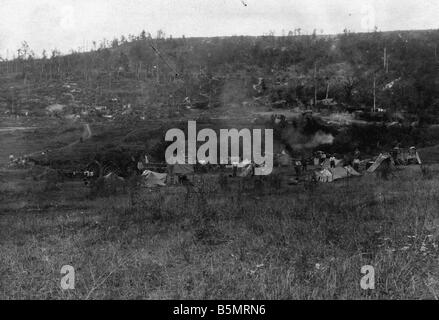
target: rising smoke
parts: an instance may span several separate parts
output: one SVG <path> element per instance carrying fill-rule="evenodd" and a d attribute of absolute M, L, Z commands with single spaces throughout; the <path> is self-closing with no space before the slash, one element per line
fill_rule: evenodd
<path fill-rule="evenodd" d="M 332 144 L 334 140 L 334 135 L 325 133 L 322 131 L 318 131 L 312 135 L 305 135 L 296 129 L 290 128 L 283 131 L 282 136 L 283 140 L 285 140 L 290 145 L 293 150 L 297 150 L 312 149 L 324 144 Z"/>

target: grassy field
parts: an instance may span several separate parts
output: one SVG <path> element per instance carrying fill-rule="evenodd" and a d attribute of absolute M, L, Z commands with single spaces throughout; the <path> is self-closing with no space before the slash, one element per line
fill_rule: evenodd
<path fill-rule="evenodd" d="M 277 187 L 267 181 L 260 185 L 251 180 L 240 184 L 236 181 L 220 190 L 215 176 L 202 176 L 197 184 L 200 192 L 189 194 L 183 186 L 166 187 L 154 192 L 143 189 L 101 197 L 90 197 L 90 191 L 78 181 L 68 181 L 54 185 L 44 180 L 34 181 L 27 170 L 2 169 L 0 185 L 0 299 L 297 299 L 437 299 L 439 294 L 438 238 L 439 234 L 438 211 L 439 167 L 430 165 L 428 173 L 415 166 L 398 171 L 388 180 L 382 180 L 373 175 L 328 184 L 288 186 Z M 360 287 L 362 265 L 375 266 L 376 290 L 363 291 Z M 75 267 L 76 289 L 63 291 L 60 287 L 62 265 Z"/>

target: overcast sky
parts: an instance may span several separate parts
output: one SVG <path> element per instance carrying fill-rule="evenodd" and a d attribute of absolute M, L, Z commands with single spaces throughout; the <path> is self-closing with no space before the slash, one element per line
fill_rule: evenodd
<path fill-rule="evenodd" d="M 43 49 L 50 50 L 56 48 L 64 52 L 86 46 L 90 48 L 93 40 L 110 39 L 131 33 L 138 35 L 143 28 L 155 35 L 157 30 L 163 29 L 166 34 L 176 37 L 204 36 L 261 35 L 273 30 L 278 35 L 300 27 L 303 32 L 311 33 L 314 28 L 320 33 L 341 33 L 345 27 L 356 32 L 372 30 L 375 25 L 381 30 L 434 29 L 439 28 L 439 1 L 435 0 L 0 0 L 0 55 L 5 57 L 8 52 L 10 58 L 23 40 L 27 41 L 32 49 L 39 55 Z"/>

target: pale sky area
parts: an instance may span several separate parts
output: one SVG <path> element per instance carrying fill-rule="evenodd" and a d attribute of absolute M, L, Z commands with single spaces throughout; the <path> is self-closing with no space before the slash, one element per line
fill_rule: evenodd
<path fill-rule="evenodd" d="M 272 29 L 277 36 L 299 27 L 304 32 L 310 33 L 315 29 L 326 34 L 341 33 L 345 27 L 355 32 L 371 31 L 376 24 L 380 31 L 419 29 L 439 29 L 439 1 L 435 0 L 0 0 L 0 56 L 11 58 L 23 40 L 27 41 L 36 54 L 40 55 L 43 49 L 49 50 L 56 48 L 65 54 L 71 49 L 82 47 L 91 48 L 93 39 L 99 42 L 102 38 L 112 39 L 121 35 L 139 34 L 143 28 L 154 36 L 159 28 L 172 37 L 251 35 L 265 35 Z"/>

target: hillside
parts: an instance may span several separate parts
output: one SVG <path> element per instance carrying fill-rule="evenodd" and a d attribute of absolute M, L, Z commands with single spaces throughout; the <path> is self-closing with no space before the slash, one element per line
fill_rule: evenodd
<path fill-rule="evenodd" d="M 115 39 L 111 42 L 103 41 L 98 48 L 90 52 L 61 55 L 56 51 L 37 59 L 26 43 L 18 50 L 16 60 L 0 62 L 0 90 L 2 98 L 1 105 L 3 112 L 40 114 L 49 103 L 69 103 L 73 111 L 84 110 L 91 106 L 105 106 L 113 110 L 129 104 L 139 113 L 148 117 L 169 117 L 169 111 L 176 112 L 190 100 L 191 105 L 204 108 L 227 107 L 249 103 L 282 108 L 306 107 L 314 104 L 314 100 L 333 99 L 338 106 L 348 107 L 373 106 L 373 84 L 375 79 L 378 106 L 390 111 L 408 111 L 421 117 L 436 110 L 439 102 L 437 45 L 439 41 L 439 31 L 424 31 L 379 32 L 358 34 L 346 32 L 336 36 L 316 36 L 318 35 L 208 38 L 152 38 L 143 32 L 137 37 Z M 263 83 L 258 85 L 258 78 L 263 78 Z"/>
<path fill-rule="evenodd" d="M 439 31 L 425 31 L 377 32 L 356 34 L 347 32 L 333 36 L 302 35 L 249 37 L 199 38 L 152 38 L 143 31 L 139 36 L 103 42 L 91 52 L 73 52 L 64 56 L 55 51 L 38 59 L 25 42 L 17 54 L 17 59 L 0 62 L 0 107 L 3 126 L 22 126 L 36 129 L 21 133 L 22 138 L 4 139 L 4 150 L 10 150 L 9 146 L 22 146 L 14 152 L 26 154 L 45 149 L 54 150 L 44 162 L 57 166 L 82 166 L 98 155 L 110 156 L 113 162 L 126 163 L 145 151 L 158 161 L 163 161 L 164 134 L 169 127 L 184 126 L 185 121 L 195 119 L 213 128 L 235 126 L 242 129 L 257 123 L 276 129 L 275 140 L 300 157 L 304 150 L 296 144 L 308 145 L 318 131 L 335 136 L 331 145 L 312 145 L 306 153 L 317 147 L 331 153 L 350 154 L 356 147 L 371 156 L 396 145 L 426 147 L 439 143 L 434 124 L 438 122 L 439 82 L 437 50 Z M 89 124 L 96 134 L 89 140 L 76 145 L 84 124 Z M 285 115 L 287 121 L 277 125 L 272 120 L 278 114 Z M 374 81 L 377 112 L 370 112 L 374 102 Z M 115 159 L 116 154 L 124 154 L 124 159 Z M 38 139 L 46 134 L 50 139 Z M 311 111 L 308 117 L 302 115 Z M 3 162 L 9 153 L 5 153 Z"/>

